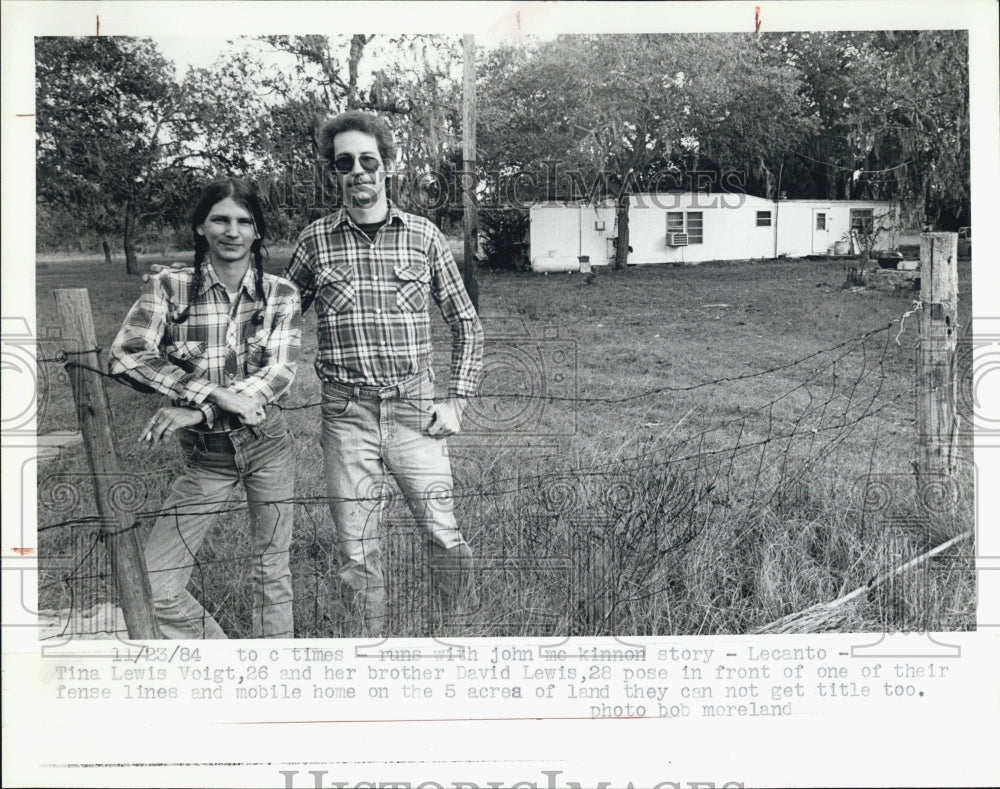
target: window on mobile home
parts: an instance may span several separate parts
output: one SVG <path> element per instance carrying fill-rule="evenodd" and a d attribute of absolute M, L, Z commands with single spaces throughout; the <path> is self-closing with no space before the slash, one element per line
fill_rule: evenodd
<path fill-rule="evenodd" d="M 770 227 L 772 223 L 772 216 L 771 211 L 756 211 L 756 227 Z"/>
<path fill-rule="evenodd" d="M 689 244 L 703 244 L 703 212 L 697 211 L 690 211 L 686 212 L 667 212 L 667 233 L 687 232 Z"/>
<path fill-rule="evenodd" d="M 873 213 L 873 209 L 851 209 L 850 213 L 851 227 L 851 231 L 863 235 L 868 235 L 872 233 L 874 228 Z"/>
<path fill-rule="evenodd" d="M 697 212 L 685 212 L 686 228 L 688 235 L 688 244 L 699 244 L 703 243 L 703 213 L 699 211 Z"/>

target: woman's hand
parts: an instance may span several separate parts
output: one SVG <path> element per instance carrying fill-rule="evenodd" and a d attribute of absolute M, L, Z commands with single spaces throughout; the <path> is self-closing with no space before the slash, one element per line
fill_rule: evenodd
<path fill-rule="evenodd" d="M 263 421 L 266 416 L 263 403 L 257 398 L 238 393 L 219 387 L 209 395 L 209 399 L 226 411 L 236 414 L 245 425 L 256 425 Z"/>
<path fill-rule="evenodd" d="M 140 440 L 149 442 L 151 447 L 155 447 L 164 439 L 169 437 L 178 429 L 184 427 L 192 427 L 202 422 L 204 415 L 199 409 L 180 407 L 164 407 L 157 410 L 149 421 Z"/>

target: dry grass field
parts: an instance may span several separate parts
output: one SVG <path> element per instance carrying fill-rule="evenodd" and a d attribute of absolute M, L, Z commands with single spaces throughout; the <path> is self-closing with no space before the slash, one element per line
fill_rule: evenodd
<path fill-rule="evenodd" d="M 919 294 L 904 288 L 844 288 L 845 272 L 835 261 L 784 260 L 634 268 L 623 272 L 598 271 L 591 282 L 578 274 L 480 273 L 480 301 L 488 343 L 482 396 L 469 409 L 464 434 L 450 443 L 460 524 L 478 556 L 481 606 L 462 627 L 467 635 L 646 634 L 742 633 L 850 591 L 939 541 L 972 527 L 971 449 L 964 446 L 955 518 L 942 518 L 918 506 L 911 462 L 917 457 L 914 315 L 899 323 Z M 319 428 L 319 385 L 311 366 L 315 351 L 315 316 L 306 315 L 302 363 L 287 404 L 307 406 L 287 413 L 297 445 L 297 515 L 292 567 L 295 578 L 298 637 L 356 636 L 357 626 L 340 602 L 332 525 L 321 499 L 323 488 Z M 49 527 L 95 513 L 83 448 L 77 445 L 39 466 L 40 551 L 52 566 L 41 578 L 41 607 L 87 606 L 111 598 L 113 587 L 92 522 Z M 976 617 L 972 541 L 857 600 L 835 626 L 850 631 L 973 628 Z M 141 284 L 99 261 L 47 260 L 37 268 L 37 319 L 43 355 L 53 357 L 59 345 L 52 288 L 88 287 L 101 347 L 107 347 Z M 236 499 L 200 553 L 194 582 L 202 599 L 232 637 L 249 633 L 249 591 L 245 512 Z M 397 495 L 383 511 L 394 636 L 421 636 L 443 632 L 428 585 L 422 543 Z M 150 451 L 138 444 L 139 428 L 160 401 L 108 381 L 122 462 L 132 481 L 131 504 L 139 513 L 156 511 L 181 460 L 173 446 Z M 58 364 L 42 365 L 40 433 L 76 427 L 69 386 Z M 448 377 L 448 331 L 440 322 L 435 365 L 440 383 Z M 960 267 L 962 327 L 969 325 L 970 266 Z M 274 249 L 269 269 L 279 273 L 289 251 Z"/>

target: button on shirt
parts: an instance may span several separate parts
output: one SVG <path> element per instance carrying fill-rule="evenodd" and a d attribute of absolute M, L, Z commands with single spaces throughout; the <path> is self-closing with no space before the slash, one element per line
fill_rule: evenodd
<path fill-rule="evenodd" d="M 153 276 L 129 312 L 109 352 L 109 373 L 143 392 L 155 391 L 170 396 L 175 405 L 201 408 L 208 428 L 234 427 L 235 416 L 227 414 L 207 399 L 218 386 L 249 396 L 262 395 L 267 405 L 280 399 L 292 383 L 301 342 L 301 316 L 299 295 L 292 283 L 267 273 L 262 280 L 267 306 L 256 296 L 255 273 L 250 266 L 233 301 L 209 263 L 204 263 L 201 291 L 191 304 L 194 270 L 190 269 Z M 190 303 L 188 319 L 177 324 L 171 317 Z M 252 321 L 259 310 L 263 321 L 258 325 Z"/>
<path fill-rule="evenodd" d="M 309 225 L 301 234 L 284 276 L 299 286 L 304 311 L 316 301 L 319 342 L 316 369 L 321 379 L 349 384 L 391 386 L 431 367 L 430 299 L 436 302 L 453 335 L 449 395 L 465 397 L 477 394 L 483 355 L 483 330 L 443 234 L 427 219 L 400 211 L 390 204 L 387 223 L 369 240 L 343 208 Z"/>

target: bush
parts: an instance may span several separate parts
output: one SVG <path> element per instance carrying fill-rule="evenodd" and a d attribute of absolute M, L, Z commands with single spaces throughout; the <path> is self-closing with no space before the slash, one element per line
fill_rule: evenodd
<path fill-rule="evenodd" d="M 529 216 L 527 210 L 517 209 L 502 209 L 482 212 L 479 217 L 480 232 L 482 241 L 482 249 L 485 256 L 484 265 L 496 269 L 508 269 L 518 271 L 527 269 L 529 264 L 527 236 L 529 225 Z"/>

